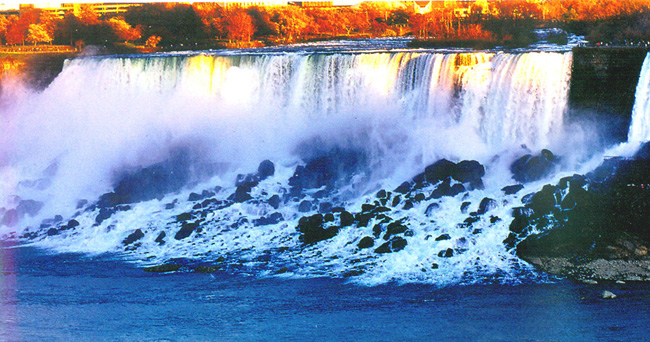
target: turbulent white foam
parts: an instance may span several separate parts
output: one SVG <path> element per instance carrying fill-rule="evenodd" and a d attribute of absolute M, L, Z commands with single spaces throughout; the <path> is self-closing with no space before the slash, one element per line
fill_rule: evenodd
<path fill-rule="evenodd" d="M 487 275 L 509 271 L 519 262 L 501 243 L 508 233 L 509 211 L 519 197 L 501 195 L 500 187 L 513 183 L 506 168 L 511 160 L 527 151 L 547 148 L 571 154 L 563 121 L 567 100 L 571 53 L 480 53 L 446 54 L 407 51 L 366 53 L 278 53 L 255 55 L 217 55 L 81 58 L 68 61 L 63 71 L 47 89 L 10 108 L 13 131 L 8 163 L 0 165 L 2 174 L 17 175 L 1 189 L 8 194 L 46 202 L 42 215 L 5 230 L 21 230 L 56 214 L 72 217 L 77 199 L 93 199 L 110 190 L 115 173 L 128 167 L 147 166 L 165 159 L 176 146 L 190 146 L 200 162 L 227 164 L 216 176 L 195 186 L 194 191 L 221 186 L 215 198 L 224 199 L 232 193 L 235 174 L 254 171 L 261 159 L 272 159 L 279 173 L 253 190 L 255 195 L 265 197 L 288 188 L 287 180 L 304 155 L 339 147 L 368 155 L 367 171 L 352 184 L 343 204 L 357 210 L 372 197 L 364 194 L 382 187 L 391 189 L 438 159 L 477 159 L 487 166 L 486 190 L 441 200 L 435 218 L 423 214 L 430 200 L 397 214 L 406 219 L 414 232 L 403 252 L 377 256 L 370 250 L 357 251 L 356 244 L 372 228 L 344 229 L 334 238 L 305 249 L 277 255 L 277 264 L 291 264 L 295 274 L 341 274 L 365 266 L 365 281 L 372 283 L 393 280 L 447 282 L 460 280 L 469 273 Z M 61 250 L 89 252 L 123 251 L 121 241 L 138 227 L 147 233 L 135 255 L 159 261 L 174 257 L 234 255 L 248 261 L 273 248 L 299 246 L 295 228 L 298 220 L 297 203 L 290 202 L 279 209 L 286 220 L 276 225 L 256 227 L 250 223 L 231 228 L 242 216 L 251 220 L 272 212 L 267 204 L 238 204 L 207 215 L 204 231 L 180 242 L 171 238 L 179 226 L 174 217 L 195 205 L 186 201 L 190 190 L 136 205 L 129 211 L 119 212 L 98 226 L 93 224 L 97 211 L 75 214 L 81 228 L 47 239 L 42 243 Z M 489 216 L 474 224 L 479 234 L 457 226 L 468 216 L 458 210 L 462 201 L 470 201 L 475 208 L 483 197 L 496 198 L 499 205 L 491 215 L 502 217 L 501 223 L 489 224 Z M 451 247 L 467 251 L 451 258 L 439 259 L 437 251 Z M 166 231 L 168 243 L 160 247 L 153 241 L 161 231 Z M 452 240 L 435 242 L 434 238 L 441 233 L 451 234 Z M 178 201 L 174 209 L 164 209 L 166 202 Z M 431 269 L 432 263 L 440 263 L 440 270 Z"/>

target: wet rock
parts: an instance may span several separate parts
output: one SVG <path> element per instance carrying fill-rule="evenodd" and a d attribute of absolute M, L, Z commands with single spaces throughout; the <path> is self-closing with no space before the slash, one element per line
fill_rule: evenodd
<path fill-rule="evenodd" d="M 46 232 L 47 236 L 51 236 L 58 235 L 58 230 L 55 228 L 51 228 Z"/>
<path fill-rule="evenodd" d="M 101 224 L 104 221 L 112 216 L 116 211 L 114 208 L 101 208 L 97 216 L 96 217 L 95 221 L 97 225 Z"/>
<path fill-rule="evenodd" d="M 455 254 L 454 253 L 453 249 L 449 248 L 447 249 L 438 253 L 438 257 L 450 258 L 451 257 Z"/>
<path fill-rule="evenodd" d="M 397 237 L 394 237 L 389 241 L 381 245 L 376 249 L 374 251 L 375 253 L 380 254 L 395 252 L 401 251 L 405 248 L 407 244 L 407 240 L 401 237 L 395 236 Z"/>
<path fill-rule="evenodd" d="M 412 184 L 409 182 L 403 182 L 402 184 L 395 189 L 394 188 L 394 192 L 402 194 L 406 194 L 411 191 L 412 187 Z"/>
<path fill-rule="evenodd" d="M 468 209 L 471 204 L 471 202 L 463 202 L 460 207 L 461 213 L 467 213 Z"/>
<path fill-rule="evenodd" d="M 187 223 L 187 222 L 182 224 L 181 229 L 175 234 L 174 238 L 177 240 L 181 240 L 186 238 L 190 236 L 199 226 L 199 224 L 195 222 Z"/>
<path fill-rule="evenodd" d="M 326 213 L 331 212 L 333 206 L 331 203 L 327 202 L 320 202 L 318 208 L 319 213 Z"/>
<path fill-rule="evenodd" d="M 204 197 L 199 194 L 192 192 L 188 197 L 188 201 L 198 201 L 203 199 Z"/>
<path fill-rule="evenodd" d="M 357 246 L 360 249 L 365 249 L 370 248 L 374 246 L 374 240 L 372 237 L 366 236 L 360 240 Z"/>
<path fill-rule="evenodd" d="M 186 221 L 192 219 L 192 214 L 188 212 L 184 212 L 186 213 L 182 213 L 176 216 L 176 221 L 179 222 Z"/>
<path fill-rule="evenodd" d="M 182 266 L 183 265 L 170 263 L 171 264 L 165 264 L 148 267 L 144 267 L 144 271 L 148 272 L 157 273 L 161 273 L 174 272 L 178 270 L 182 267 Z"/>
<path fill-rule="evenodd" d="M 77 221 L 78 220 L 72 219 L 68 221 L 67 226 L 68 229 L 72 229 L 75 228 L 81 224 Z"/>
<path fill-rule="evenodd" d="M 276 194 L 276 195 L 271 196 L 268 201 L 268 204 L 272 207 L 277 210 L 279 208 L 281 200 L 280 199 L 279 195 Z"/>
<path fill-rule="evenodd" d="M 269 160 L 264 160 L 259 164 L 257 173 L 260 180 L 264 180 L 271 176 L 275 175 L 275 167 L 274 163 Z"/>
<path fill-rule="evenodd" d="M 327 222 L 333 222 L 335 221 L 335 217 L 332 213 L 328 213 L 324 215 L 324 221 Z"/>
<path fill-rule="evenodd" d="M 354 216 L 350 213 L 346 211 L 344 211 L 340 213 L 340 219 L 341 227 L 346 227 L 352 225 L 354 222 Z"/>
<path fill-rule="evenodd" d="M 197 273 L 202 273 L 207 274 L 214 273 L 220 269 L 220 267 L 218 266 L 198 266 L 194 268 L 194 271 Z"/>
<path fill-rule="evenodd" d="M 299 212 L 303 213 L 311 211 L 312 206 L 311 202 L 307 200 L 303 200 L 299 205 L 298 210 Z"/>
<path fill-rule="evenodd" d="M 518 159 L 511 165 L 510 169 L 513 175 L 513 178 L 518 182 L 525 183 L 538 180 L 549 175 L 551 171 L 556 167 L 557 159 L 550 151 L 545 149 L 538 155 L 533 156 L 531 155 L 526 155 Z"/>
<path fill-rule="evenodd" d="M 477 212 L 478 215 L 482 215 L 486 213 L 491 210 L 495 209 L 497 207 L 497 203 L 494 199 L 488 198 L 483 198 L 479 205 L 479 208 Z"/>
<path fill-rule="evenodd" d="M 161 231 L 155 240 L 155 242 L 159 244 L 159 245 L 163 245 L 165 243 L 164 238 L 166 237 L 166 233 L 163 231 Z"/>
<path fill-rule="evenodd" d="M 355 171 L 364 161 L 364 157 L 362 153 L 335 148 L 318 157 L 309 160 L 305 166 L 298 166 L 295 170 L 294 174 L 289 180 L 289 184 L 292 188 L 294 194 L 306 189 L 315 189 L 323 187 L 330 189 L 334 188 L 336 182 L 340 179 L 344 179 Z M 310 150 L 315 149 L 311 146 Z"/>
<path fill-rule="evenodd" d="M 413 201 L 416 202 L 420 202 L 424 200 L 425 200 L 425 195 L 423 193 L 419 193 L 417 194 L 413 197 Z"/>
<path fill-rule="evenodd" d="M 425 213 L 425 215 L 429 217 L 433 216 L 434 213 L 440 208 L 440 204 L 436 203 L 432 203 L 426 208 Z"/>
<path fill-rule="evenodd" d="M 244 186 L 249 188 L 253 188 L 257 186 L 258 185 L 260 180 L 258 176 L 253 174 L 238 174 L 235 182 L 235 186 L 240 187 L 240 186 Z"/>
<path fill-rule="evenodd" d="M 397 221 L 391 223 L 387 226 L 385 235 L 383 237 L 384 240 L 389 240 L 389 238 L 393 235 L 400 234 L 406 232 L 408 229 L 408 227 L 404 226 L 401 222 Z"/>
<path fill-rule="evenodd" d="M 76 209 L 80 209 L 87 205 L 88 204 L 88 200 L 82 199 L 77 202 Z"/>
<path fill-rule="evenodd" d="M 290 270 L 286 267 L 287 266 L 283 267 L 275 271 L 275 272 L 273 273 L 277 275 L 286 273 Z"/>
<path fill-rule="evenodd" d="M 503 194 L 510 195 L 515 194 L 517 193 L 524 188 L 524 186 L 520 184 L 515 184 L 517 185 L 512 185 L 504 187 L 501 190 L 505 193 Z"/>
<path fill-rule="evenodd" d="M 456 172 L 456 164 L 452 162 L 445 159 L 441 159 L 425 168 L 424 176 L 426 181 L 433 184 L 441 180 L 446 179 Z"/>
<path fill-rule="evenodd" d="M 161 197 L 168 193 L 180 190 L 191 178 L 192 174 L 191 171 L 193 163 L 189 156 L 193 154 L 183 149 L 178 149 L 170 152 L 170 157 L 165 161 L 146 167 L 129 170 L 125 170 L 117 179 L 114 183 L 114 193 L 108 198 L 100 199 L 98 206 L 103 207 L 114 206 L 120 204 L 134 203 Z"/>
<path fill-rule="evenodd" d="M 439 241 L 450 240 L 451 238 L 452 237 L 448 234 L 442 234 L 436 238 L 435 241 Z"/>
<path fill-rule="evenodd" d="M 461 183 L 474 182 L 479 181 L 485 174 L 485 170 L 483 166 L 479 162 L 475 161 L 469 161 L 465 160 L 458 163 L 453 170 L 451 177 Z"/>
<path fill-rule="evenodd" d="M 540 192 L 535 193 L 531 199 L 530 204 L 530 208 L 538 215 L 543 215 L 551 212 L 556 204 L 555 190 L 556 190 L 555 186 L 549 185 L 545 185 Z"/>
<path fill-rule="evenodd" d="M 413 208 L 414 206 L 412 201 L 411 200 L 407 200 L 404 205 L 402 209 L 404 210 L 408 210 Z"/>
<path fill-rule="evenodd" d="M 248 182 L 247 184 L 241 185 L 237 187 L 234 194 L 229 197 L 229 200 L 231 200 L 237 203 L 242 203 L 252 199 L 250 192 L 252 188 Z"/>
<path fill-rule="evenodd" d="M 298 229 L 302 234 L 301 239 L 305 244 L 310 244 L 329 239 L 335 236 L 338 232 L 338 227 L 334 227 L 334 226 L 326 228 L 324 226 L 324 218 L 322 214 L 317 214 L 307 217 L 303 217 L 299 220 Z"/>
<path fill-rule="evenodd" d="M 277 212 L 273 213 L 267 217 L 262 217 L 258 219 L 253 220 L 253 224 L 256 226 L 260 226 L 271 225 L 276 224 L 284 220 L 283 216 L 280 212 Z"/>
<path fill-rule="evenodd" d="M 396 207 L 401 201 L 401 196 L 398 195 L 393 198 L 392 203 L 391 202 L 392 207 Z"/>
<path fill-rule="evenodd" d="M 376 195 L 377 198 L 382 199 L 387 198 L 387 194 L 386 190 L 382 189 L 383 190 L 379 190 Z"/>
<path fill-rule="evenodd" d="M 139 240 L 145 236 L 141 229 L 138 229 L 132 233 L 125 238 L 122 242 L 123 245 L 128 245 L 133 243 L 138 240 Z"/>

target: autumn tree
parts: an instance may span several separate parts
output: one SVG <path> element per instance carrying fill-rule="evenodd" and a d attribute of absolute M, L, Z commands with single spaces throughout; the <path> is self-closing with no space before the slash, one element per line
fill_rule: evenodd
<path fill-rule="evenodd" d="M 26 40 L 35 44 L 46 42 L 50 43 L 53 39 L 47 31 L 44 26 L 37 24 L 30 24 L 28 30 L 28 35 Z"/>
<path fill-rule="evenodd" d="M 9 20 L 5 17 L 6 16 L 0 15 L 0 45 L 2 42 L 2 38 L 4 38 L 6 36 L 7 28 L 9 24 Z"/>
<path fill-rule="evenodd" d="M 224 21 L 228 39 L 232 41 L 243 41 L 247 42 L 251 40 L 251 38 L 255 32 L 255 27 L 252 20 L 251 16 L 241 9 L 236 9 L 227 13 Z"/>
<path fill-rule="evenodd" d="M 141 37 L 141 33 L 139 29 L 131 27 L 122 17 L 115 17 L 108 20 L 108 24 L 113 30 L 116 36 L 121 40 L 126 42 L 136 40 Z"/>
<path fill-rule="evenodd" d="M 152 47 L 156 47 L 160 42 L 162 38 L 160 36 L 152 35 L 146 40 L 145 45 L 145 46 Z"/>

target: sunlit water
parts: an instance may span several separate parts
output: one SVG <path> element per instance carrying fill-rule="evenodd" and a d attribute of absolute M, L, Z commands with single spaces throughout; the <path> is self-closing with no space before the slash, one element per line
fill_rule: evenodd
<path fill-rule="evenodd" d="M 617 147 L 593 144 L 600 133 L 590 125 L 566 120 L 572 53 L 564 51 L 486 52 L 448 52 L 399 49 L 315 49 L 298 46 L 283 50 L 143 56 L 82 58 L 68 61 L 63 71 L 45 91 L 37 92 L 15 85 L 3 88 L 1 167 L 2 206 L 10 210 L 20 199 L 34 199 L 45 203 L 39 214 L 0 228 L 13 244 L 32 246 L 5 250 L 3 288 L 4 337 L 8 340 L 307 340 L 467 340 L 627 340 L 642 333 L 635 328 L 649 321 L 643 310 L 648 289 L 641 285 L 609 285 L 622 295 L 616 302 L 598 299 L 603 287 L 588 287 L 557 281 L 535 271 L 504 246 L 513 207 L 520 206 L 522 197 L 564 176 L 589 171 L 599 164 L 603 155 L 630 155 L 646 137 L 644 103 L 648 66 L 642 72 L 628 143 Z M 274 210 L 267 199 L 290 192 L 289 179 L 298 165 L 336 149 L 362 156 L 360 165 L 322 199 L 315 188 L 301 200 L 330 203 L 356 213 L 382 189 L 390 191 L 437 160 L 477 160 L 486 167 L 485 188 L 441 199 L 427 199 L 406 209 L 401 202 L 389 215 L 405 221 L 411 232 L 405 249 L 387 254 L 356 248 L 361 237 L 372 235 L 372 226 L 344 228 L 333 238 L 306 247 L 295 230 L 300 217 L 318 212 L 317 204 L 306 212 L 299 211 L 300 202 L 289 199 Z M 96 225 L 99 209 L 89 206 L 102 194 L 111 190 L 118 175 L 170 159 L 180 151 L 194 172 L 189 184 L 160 198 L 136 203 Z M 253 173 L 264 158 L 275 162 L 276 173 L 253 189 L 253 200 L 210 211 L 201 223 L 202 231 L 182 240 L 172 238 L 181 226 L 176 216 L 193 210 L 197 203 L 188 197 L 208 189 L 216 201 L 225 201 L 234 191 L 237 174 Z M 563 158 L 556 172 L 513 195 L 505 195 L 501 188 L 515 183 L 509 170 L 510 162 L 527 153 L 536 153 L 546 147 Z M 174 274 L 148 274 L 141 267 L 171 261 L 186 265 L 220 263 L 224 270 L 211 274 L 190 273 L 187 267 Z M 484 197 L 495 199 L 496 206 L 469 229 L 461 224 L 469 215 L 459 208 L 467 201 L 474 212 Z M 78 227 L 52 235 L 39 223 L 57 215 L 80 222 Z M 138 228 L 145 233 L 137 248 L 125 248 L 123 240 Z M 252 223 L 275 212 L 282 214 L 281 222 L 260 226 Z M 454 256 L 443 257 L 438 252 L 454 248 Z M 24 233 L 36 234 L 36 239 L 16 238 Z M 155 241 L 165 231 L 165 245 Z M 451 239 L 433 239 L 446 233 Z M 78 200 L 91 201 L 78 207 Z"/>

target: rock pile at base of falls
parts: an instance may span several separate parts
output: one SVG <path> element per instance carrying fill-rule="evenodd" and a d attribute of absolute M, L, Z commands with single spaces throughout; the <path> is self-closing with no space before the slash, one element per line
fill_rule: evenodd
<path fill-rule="evenodd" d="M 545 185 L 540 191 L 523 198 L 524 206 L 512 209 L 514 218 L 510 226 L 510 235 L 504 242 L 511 247 L 516 246 L 517 255 L 545 272 L 580 280 L 622 280 L 627 281 L 650 280 L 650 220 L 648 216 L 650 212 L 650 143 L 645 143 L 633 158 L 613 158 L 605 160 L 598 168 L 585 175 L 575 175 L 561 179 L 557 185 Z M 542 233 L 529 235 L 534 230 Z"/>

